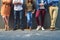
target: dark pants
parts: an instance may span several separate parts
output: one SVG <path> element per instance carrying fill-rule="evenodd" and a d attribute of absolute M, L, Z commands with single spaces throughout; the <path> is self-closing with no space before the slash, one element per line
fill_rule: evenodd
<path fill-rule="evenodd" d="M 45 9 L 41 9 L 36 11 L 36 15 L 35 18 L 36 16 L 36 21 L 38 25 L 39 27 L 39 25 L 42 26 L 44 25 L 44 18 L 46 13 Z M 41 15 L 41 21 L 40 23 L 39 18 Z"/>
<path fill-rule="evenodd" d="M 14 11 L 14 27 L 15 29 L 18 23 L 18 21 L 19 21 L 20 27 L 23 28 L 23 19 L 22 21 L 23 15 L 23 10 L 19 11 Z M 20 22 L 17 18 L 17 14 L 19 14 L 19 16 Z"/>

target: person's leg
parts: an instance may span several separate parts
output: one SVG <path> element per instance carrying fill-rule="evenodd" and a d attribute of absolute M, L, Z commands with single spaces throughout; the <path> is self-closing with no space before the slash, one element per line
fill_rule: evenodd
<path fill-rule="evenodd" d="M 23 31 L 24 30 L 23 23 L 23 10 L 21 10 L 20 12 L 19 10 L 20 18 L 19 16 L 20 20 L 20 27 Z"/>
<path fill-rule="evenodd" d="M 44 21 L 46 12 L 45 9 L 42 9 L 41 12 L 41 25 L 43 31 L 44 29 Z"/>
<path fill-rule="evenodd" d="M 17 11 L 14 11 L 14 25 L 13 30 L 16 30 L 17 21 L 16 17 Z"/>
<path fill-rule="evenodd" d="M 39 19 L 40 14 L 40 10 L 38 10 L 37 9 L 36 14 L 35 18 L 36 16 L 36 21 L 38 26 L 37 26 L 36 30 L 39 30 L 41 27 Z"/>
<path fill-rule="evenodd" d="M 51 28 L 55 29 L 55 25 L 58 13 L 58 7 L 54 7 L 53 16 L 52 24 L 50 25 L 52 25 Z"/>
<path fill-rule="evenodd" d="M 35 16 L 38 27 L 40 25 L 39 18 L 40 14 L 40 10 L 37 10 L 36 12 L 36 16 Z"/>
<path fill-rule="evenodd" d="M 32 24 L 32 12 L 27 12 L 27 25 L 28 25 L 30 30 L 31 30 Z"/>
<path fill-rule="evenodd" d="M 49 12 L 51 20 L 51 22 L 50 29 L 52 27 L 52 23 L 53 17 L 53 7 L 51 5 L 49 8 Z"/>
<path fill-rule="evenodd" d="M 2 16 L 5 26 L 4 25 L 6 32 L 7 30 L 7 25 L 5 16 Z"/>
<path fill-rule="evenodd" d="M 7 21 L 7 30 L 9 30 L 9 16 L 6 17 Z"/>
<path fill-rule="evenodd" d="M 29 26 L 30 18 L 29 12 L 28 11 L 26 15 L 27 19 L 27 26 Z"/>
<path fill-rule="evenodd" d="M 30 24 L 29 28 L 31 31 L 32 27 L 32 12 L 30 12 Z"/>
<path fill-rule="evenodd" d="M 2 16 L 5 24 L 5 29 L 6 31 L 9 30 L 8 22 L 9 20 L 8 21 L 9 17 L 7 16 Z"/>

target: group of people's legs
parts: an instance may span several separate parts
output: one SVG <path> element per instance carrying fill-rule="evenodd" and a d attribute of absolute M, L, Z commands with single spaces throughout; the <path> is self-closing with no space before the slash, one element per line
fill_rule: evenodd
<path fill-rule="evenodd" d="M 44 1 L 46 0 L 36 0 L 35 6 L 34 3 L 32 0 L 27 0 L 27 2 L 24 10 L 23 8 L 24 0 L 12 0 L 14 1 L 10 0 L 9 1 L 7 0 L 2 0 L 1 14 L 5 24 L 5 30 L 9 30 L 9 18 L 11 11 L 11 6 L 13 3 L 14 7 L 13 6 L 14 10 L 13 13 L 14 11 L 13 15 L 14 13 L 14 23 L 13 30 L 14 30 L 18 29 L 16 28 L 18 23 L 17 14 L 19 14 L 19 21 L 20 19 L 19 23 L 19 27 L 23 30 L 24 30 L 23 27 L 24 22 L 23 21 L 22 19 L 25 19 L 23 17 L 25 12 L 22 11 L 26 11 L 26 16 L 27 20 L 25 21 L 27 21 L 27 25 L 31 31 L 33 23 L 32 21 L 33 15 L 34 13 L 35 15 L 35 17 L 37 25 L 36 30 L 42 29 L 40 30 L 45 30 L 44 26 L 44 22 L 45 16 L 48 10 L 46 10 L 45 5 L 46 5 L 48 4 Z M 58 13 L 58 7 L 56 3 L 56 5 L 54 4 L 58 1 L 51 1 L 55 3 L 52 3 L 52 5 L 50 5 L 46 8 L 48 9 L 49 7 L 49 12 L 51 21 L 50 30 L 55 30 L 55 25 Z M 41 22 L 39 19 L 40 16 Z M 37 12 L 34 11 L 35 9 L 36 11 Z M 35 8 L 33 7 L 36 6 Z M 36 7 L 37 7 L 37 8 L 36 9 Z"/>

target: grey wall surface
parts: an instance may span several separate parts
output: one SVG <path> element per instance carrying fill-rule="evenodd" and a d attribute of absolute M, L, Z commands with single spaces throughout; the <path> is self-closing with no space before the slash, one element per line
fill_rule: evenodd
<path fill-rule="evenodd" d="M 45 17 L 45 23 L 44 23 L 45 28 L 49 28 L 50 25 L 50 15 L 49 15 L 48 10 Z M 13 10 L 11 11 L 12 12 L 10 16 L 9 24 L 10 28 L 13 28 L 13 24 L 14 24 L 14 16 L 13 16 Z M 57 28 L 60 28 L 60 8 L 59 8 L 58 16 L 56 21 L 56 26 Z M 32 28 L 36 28 L 37 24 L 36 23 L 35 17 L 34 18 L 35 14 L 33 14 L 33 21 L 32 22 L 33 22 L 33 25 Z M 0 28 L 4 28 L 4 23 L 2 18 L 0 14 Z M 24 28 L 26 28 L 27 27 L 27 24 L 26 24 L 26 17 L 25 16 L 23 16 Z M 60 2 L 59 2 L 59 7 L 60 7 Z M 1 0 L 0 0 L 0 3 L 1 3 Z M 19 20 L 18 18 L 17 18 Z M 13 9 L 13 8 L 12 8 Z M 19 16 L 18 16 L 19 17 Z M 18 23 L 19 24 L 19 23 Z M 19 27 L 19 26 L 18 27 Z"/>

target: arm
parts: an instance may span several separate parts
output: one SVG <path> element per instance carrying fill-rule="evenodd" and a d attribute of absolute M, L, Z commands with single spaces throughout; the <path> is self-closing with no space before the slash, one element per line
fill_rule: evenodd
<path fill-rule="evenodd" d="M 16 5 L 22 5 L 23 4 L 23 0 L 18 1 L 20 2 L 15 2 L 15 0 L 13 0 L 13 4 Z"/>
<path fill-rule="evenodd" d="M 19 2 L 18 3 L 22 5 L 23 4 L 23 0 L 22 0 Z"/>
<path fill-rule="evenodd" d="M 40 0 L 37 0 L 36 2 L 39 7 L 40 4 Z"/>
<path fill-rule="evenodd" d="M 50 5 L 52 4 L 52 0 L 47 0 L 47 4 Z"/>
<path fill-rule="evenodd" d="M 17 4 L 15 0 L 12 1 L 12 2 L 15 6 Z"/>
<path fill-rule="evenodd" d="M 35 2 L 34 1 L 33 4 L 33 8 L 32 12 L 34 15 L 36 7 Z"/>
<path fill-rule="evenodd" d="M 20 0 L 20 1 L 15 4 L 23 5 L 23 0 Z"/>
<path fill-rule="evenodd" d="M 25 15 L 26 17 L 27 10 L 27 6 L 26 5 L 28 4 L 25 4 Z"/>

